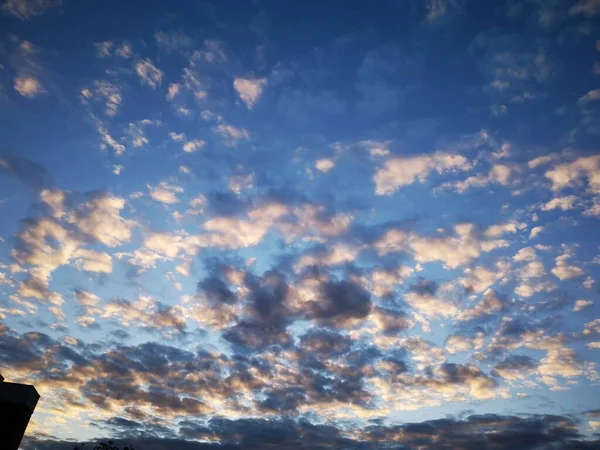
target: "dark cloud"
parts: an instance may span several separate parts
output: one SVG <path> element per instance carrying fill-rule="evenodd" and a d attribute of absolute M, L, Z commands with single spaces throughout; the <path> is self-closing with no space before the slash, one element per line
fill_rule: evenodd
<path fill-rule="evenodd" d="M 507 450 L 511 449 L 528 450 L 578 450 L 599 448 L 600 440 L 584 438 L 577 430 L 577 424 L 573 419 L 562 416 L 544 415 L 523 416 L 476 415 L 463 419 L 442 419 L 416 423 L 408 423 L 396 426 L 371 425 L 366 428 L 353 430 L 359 436 L 352 438 L 346 437 L 344 428 L 328 425 L 317 425 L 302 419 L 298 420 L 287 419 L 273 420 L 251 418 L 236 420 L 215 418 L 206 423 L 187 419 L 179 423 L 179 437 L 166 438 L 150 437 L 138 437 L 138 431 L 144 427 L 142 423 L 121 418 L 115 418 L 107 422 L 121 430 L 129 430 L 129 437 L 115 440 L 116 445 L 132 445 L 143 450 L 161 450 L 174 448 L 183 450 L 300 449 L 317 449 L 382 450 L 392 448 L 406 450 L 418 448 L 422 450 L 452 449 L 473 450 Z M 73 442 L 26 438 L 23 444 L 23 450 L 72 450 Z M 208 438 L 220 443 L 198 442 Z"/>
<path fill-rule="evenodd" d="M 24 158 L 8 152 L 0 152 L 0 172 L 17 178 L 28 186 L 34 189 L 40 189 L 47 185 L 49 181 L 49 175 L 45 168 L 39 164 L 26 158 Z"/>
<path fill-rule="evenodd" d="M 306 352 L 327 355 L 345 353 L 349 350 L 352 343 L 349 337 L 328 330 L 316 329 L 312 329 L 300 337 L 300 348 Z"/>
<path fill-rule="evenodd" d="M 263 324 L 256 322 L 246 322 L 242 321 L 224 331 L 223 338 L 235 345 L 245 347 L 246 349 L 263 350 L 267 347 L 274 346 L 284 346 L 289 345 L 292 341 L 292 337 L 289 333 L 277 326 Z"/>
<path fill-rule="evenodd" d="M 221 279 L 215 276 L 211 276 L 206 278 L 198 283 L 198 291 L 204 294 L 209 302 L 219 304 L 230 304 L 235 302 L 236 300 L 235 294 L 232 292 L 227 283 L 226 283 Z"/>
<path fill-rule="evenodd" d="M 354 319 L 363 319 L 367 317 L 371 311 L 372 303 L 369 292 L 357 284 L 351 281 L 343 280 L 345 281 L 330 281 L 325 283 L 322 287 L 322 296 L 318 301 L 312 302 L 309 314 L 309 318 L 315 319 L 321 323 L 336 326 L 342 326 Z"/>
<path fill-rule="evenodd" d="M 493 375 L 503 377 L 520 376 L 520 374 L 526 374 L 537 368 L 539 364 L 537 360 L 525 355 L 510 355 L 494 367 L 492 373 Z"/>
<path fill-rule="evenodd" d="M 207 195 L 207 212 L 212 215 L 219 216 L 234 216 L 244 212 L 249 208 L 249 203 L 238 198 L 240 197 L 229 192 L 212 192 Z"/>
<path fill-rule="evenodd" d="M 419 278 L 419 280 L 410 286 L 409 292 L 413 292 L 421 296 L 434 296 L 437 292 L 439 288 L 438 283 L 432 280 L 428 280 L 423 278 Z"/>

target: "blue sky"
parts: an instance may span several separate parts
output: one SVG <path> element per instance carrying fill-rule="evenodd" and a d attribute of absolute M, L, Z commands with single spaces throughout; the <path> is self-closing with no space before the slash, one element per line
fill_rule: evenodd
<path fill-rule="evenodd" d="M 0 369 L 7 380 L 35 384 L 42 396 L 28 432 L 26 448 L 57 449 L 105 435 L 142 442 L 150 449 L 185 440 L 191 448 L 309 445 L 316 449 L 335 438 L 338 446 L 372 448 L 387 444 L 435 446 L 419 437 L 419 425 L 456 448 L 476 436 L 505 436 L 507 448 L 531 427 L 539 434 L 527 449 L 543 444 L 593 446 L 600 426 L 598 403 L 600 216 L 600 41 L 597 37 L 600 4 L 597 0 L 509 1 L 440 0 L 191 2 L 4 0 L 0 26 Z M 314 441 L 303 440 L 310 427 Z"/>

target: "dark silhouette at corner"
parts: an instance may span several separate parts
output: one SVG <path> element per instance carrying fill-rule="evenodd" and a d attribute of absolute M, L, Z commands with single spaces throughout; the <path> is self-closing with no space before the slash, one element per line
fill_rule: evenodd
<path fill-rule="evenodd" d="M 40 397 L 34 386 L 21 384 L 5 382 L 3 377 L 0 373 L 0 448 L 3 450 L 18 450 L 31 416 L 34 411 Z"/>

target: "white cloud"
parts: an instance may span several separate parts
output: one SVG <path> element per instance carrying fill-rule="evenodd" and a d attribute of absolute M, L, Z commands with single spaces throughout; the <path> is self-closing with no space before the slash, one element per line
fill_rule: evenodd
<path fill-rule="evenodd" d="M 596 217 L 600 217 L 600 197 L 597 197 L 593 199 L 592 204 L 585 209 L 582 214 L 585 216 Z"/>
<path fill-rule="evenodd" d="M 497 267 L 494 269 L 490 269 L 480 266 L 476 266 L 472 268 L 470 267 L 465 269 L 465 277 L 460 280 L 460 284 L 466 289 L 475 293 L 484 292 L 498 281 L 503 279 L 506 274 Z"/>
<path fill-rule="evenodd" d="M 325 253 L 317 255 L 311 254 L 301 257 L 294 267 L 295 271 L 298 272 L 307 267 L 321 265 L 326 266 L 332 266 L 354 261 L 360 252 L 360 248 L 343 243 L 338 243 L 331 246 L 331 248 Z"/>
<path fill-rule="evenodd" d="M 508 166 L 503 164 L 494 165 L 488 174 L 480 174 L 468 177 L 465 180 L 445 183 L 440 186 L 440 189 L 448 188 L 453 189 L 460 193 L 464 193 L 469 189 L 473 187 L 483 187 L 492 184 L 508 185 L 510 182 L 510 178 L 513 170 Z"/>
<path fill-rule="evenodd" d="M 76 251 L 73 256 L 74 258 L 76 267 L 87 272 L 106 273 L 112 273 L 112 258 L 108 253 L 95 251 L 81 248 Z"/>
<path fill-rule="evenodd" d="M 267 82 L 266 78 L 250 79 L 237 77 L 234 81 L 233 85 L 239 96 L 249 109 L 252 109 L 255 103 L 257 102 L 261 95 L 264 87 L 266 86 Z"/>
<path fill-rule="evenodd" d="M 170 184 L 166 182 L 160 182 L 158 186 L 154 187 L 149 185 L 147 186 L 150 192 L 151 198 L 158 202 L 165 204 L 172 204 L 180 202 L 180 199 L 176 195 L 185 191 L 182 187 Z"/>
<path fill-rule="evenodd" d="M 116 141 L 110 134 L 106 128 L 102 123 L 98 122 L 97 130 L 101 137 L 102 141 L 101 148 L 106 148 L 106 145 L 110 147 L 114 150 L 116 155 L 119 156 L 123 155 L 126 149 L 124 145 Z"/>
<path fill-rule="evenodd" d="M 568 264 L 567 260 L 573 255 L 566 253 L 561 255 L 556 258 L 556 266 L 552 269 L 552 273 L 561 280 L 565 280 L 579 277 L 583 275 L 584 271 L 580 268 L 576 266 Z"/>
<path fill-rule="evenodd" d="M 455 268 L 468 264 L 474 259 L 478 258 L 481 253 L 508 246 L 508 241 L 495 239 L 489 240 L 477 235 L 474 224 L 462 223 L 454 227 L 455 235 L 433 236 L 422 236 L 412 232 L 407 232 L 397 229 L 388 230 L 380 240 L 374 244 L 380 255 L 401 252 L 412 251 L 414 259 L 419 263 L 434 262 L 438 261 L 443 263 L 446 268 Z"/>
<path fill-rule="evenodd" d="M 583 310 L 589 307 L 594 303 L 593 301 L 585 300 L 577 300 L 574 305 L 573 312 L 578 312 Z"/>
<path fill-rule="evenodd" d="M 169 100 L 173 100 L 177 94 L 178 94 L 180 89 L 180 85 L 176 83 L 171 83 L 168 88 L 167 99 Z"/>
<path fill-rule="evenodd" d="M 442 317 L 454 317 L 458 312 L 457 307 L 452 303 L 442 297 L 441 296 L 427 293 L 409 292 L 403 296 L 404 301 L 413 309 L 424 316 L 429 318 Z"/>
<path fill-rule="evenodd" d="M 544 230 L 545 226 L 537 226 L 533 228 L 532 228 L 530 232 L 529 239 L 533 239 L 536 237 Z"/>
<path fill-rule="evenodd" d="M 335 165 L 335 163 L 333 159 L 329 158 L 324 158 L 316 161 L 315 166 L 316 169 L 320 171 L 325 173 L 331 170 Z"/>
<path fill-rule="evenodd" d="M 533 159 L 528 162 L 528 167 L 533 169 L 543 165 L 546 165 L 556 160 L 556 155 L 543 155 Z"/>
<path fill-rule="evenodd" d="M 178 142 L 185 140 L 186 136 L 185 137 L 185 133 L 182 133 L 170 132 L 169 135 L 172 140 Z"/>
<path fill-rule="evenodd" d="M 28 98 L 32 98 L 37 95 L 44 92 L 44 91 L 40 82 L 37 78 L 31 75 L 20 75 L 15 78 L 14 85 L 14 89 L 21 95 Z"/>
<path fill-rule="evenodd" d="M 183 151 L 187 153 L 191 153 L 196 151 L 201 148 L 205 145 L 205 141 L 204 141 L 200 139 L 195 139 L 187 142 L 183 145 Z"/>
<path fill-rule="evenodd" d="M 136 72 L 141 80 L 142 84 L 147 84 L 153 89 L 159 86 L 162 82 L 163 72 L 156 67 L 148 58 L 144 60 L 140 60 L 136 62 L 135 67 Z"/>
<path fill-rule="evenodd" d="M 526 228 L 526 224 L 513 221 L 503 224 L 493 225 L 487 228 L 484 234 L 488 237 L 498 237 L 504 234 L 510 233 L 515 234 L 518 230 L 522 230 Z"/>
<path fill-rule="evenodd" d="M 591 90 L 584 95 L 578 99 L 578 103 L 582 104 L 586 104 L 592 102 L 600 100 L 600 89 L 594 89 L 596 90 Z"/>
<path fill-rule="evenodd" d="M 445 343 L 446 351 L 451 354 L 461 353 L 462 352 L 481 349 L 485 342 L 485 334 L 479 331 L 472 335 L 453 335 L 448 338 Z"/>
<path fill-rule="evenodd" d="M 552 181 L 552 190 L 557 191 L 567 188 L 578 186 L 584 178 L 588 178 L 589 190 L 594 193 L 600 193 L 600 155 L 592 155 L 594 156 L 583 157 L 579 158 L 572 162 L 558 165 L 545 173 L 546 177 Z"/>
<path fill-rule="evenodd" d="M 462 171 L 469 170 L 471 166 L 467 159 L 461 155 L 441 152 L 437 152 L 431 155 L 423 155 L 404 158 L 400 157 L 389 160 L 384 164 L 384 167 L 377 170 L 374 176 L 374 180 L 376 185 L 376 193 L 379 195 L 389 195 L 395 192 L 398 188 L 417 182 L 424 182 L 431 172 L 435 171 L 440 174 L 453 171 Z"/>
<path fill-rule="evenodd" d="M 82 89 L 81 96 L 82 103 L 87 104 L 89 100 L 98 99 L 98 100 L 102 99 L 105 103 L 105 114 L 108 116 L 115 116 L 122 102 L 121 90 L 118 85 L 102 80 L 96 80 L 93 85 L 93 90 L 86 88 Z"/>
<path fill-rule="evenodd" d="M 501 247 L 505 247 L 509 244 L 503 240 L 483 240 L 476 235 L 474 224 L 463 223 L 455 226 L 455 236 L 431 237 L 423 237 L 416 235 L 411 236 L 409 243 L 416 261 L 421 263 L 438 261 L 443 263 L 445 267 L 454 268 L 468 264 L 483 252 L 488 252 Z"/>
<path fill-rule="evenodd" d="M 67 221 L 75 226 L 86 235 L 101 243 L 110 247 L 114 247 L 129 241 L 135 222 L 121 217 L 121 212 L 125 206 L 125 199 L 105 193 L 94 197 L 78 206 L 76 210 L 67 215 Z"/>
<path fill-rule="evenodd" d="M 570 195 L 568 196 L 560 197 L 556 197 L 546 203 L 542 205 L 540 209 L 544 211 L 550 211 L 556 209 L 560 209 L 563 211 L 571 210 L 575 208 L 575 202 L 577 201 L 577 197 L 574 195 Z"/>
<path fill-rule="evenodd" d="M 215 129 L 216 133 L 220 135 L 225 141 L 226 145 L 235 147 L 239 141 L 244 140 L 250 139 L 250 135 L 249 131 L 244 128 L 240 128 L 230 125 L 221 123 Z"/>

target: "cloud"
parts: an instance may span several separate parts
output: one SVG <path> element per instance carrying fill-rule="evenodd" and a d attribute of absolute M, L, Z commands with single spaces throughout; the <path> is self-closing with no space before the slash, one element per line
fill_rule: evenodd
<path fill-rule="evenodd" d="M 584 271 L 579 267 L 571 265 L 566 261 L 571 258 L 572 254 L 566 253 L 561 255 L 556 258 L 556 266 L 552 269 L 552 273 L 558 278 L 562 281 L 566 280 L 580 277 L 584 275 Z"/>
<path fill-rule="evenodd" d="M 191 63 L 195 64 L 199 61 L 205 61 L 211 63 L 217 62 L 221 62 L 227 60 L 227 57 L 225 52 L 224 45 L 222 42 L 215 40 L 205 40 L 203 44 L 203 49 L 194 51 L 190 59 Z"/>
<path fill-rule="evenodd" d="M 148 58 L 144 60 L 138 60 L 135 64 L 135 68 L 136 72 L 140 78 L 142 84 L 146 84 L 153 89 L 157 88 L 162 82 L 163 72 L 156 67 Z"/>
<path fill-rule="evenodd" d="M 203 140 L 199 139 L 196 139 L 188 141 L 183 145 L 183 151 L 187 153 L 191 153 L 196 151 L 201 148 L 204 147 L 205 143 Z"/>
<path fill-rule="evenodd" d="M 482 331 L 478 331 L 472 335 L 464 335 L 458 334 L 449 336 L 446 340 L 445 345 L 446 351 L 451 354 L 453 354 L 481 349 L 484 345 L 486 336 Z"/>
<path fill-rule="evenodd" d="M 530 232 L 529 239 L 533 239 L 535 238 L 544 230 L 545 226 L 535 226 L 537 227 L 533 227 Z"/>
<path fill-rule="evenodd" d="M 48 10 L 59 6 L 62 4 L 62 0 L 6 0 L 4 4 L 2 4 L 2 8 L 5 12 L 13 15 L 22 20 L 27 20 L 35 16 L 41 15 Z"/>
<path fill-rule="evenodd" d="M 164 51 L 170 52 L 177 51 L 185 50 L 186 48 L 190 47 L 192 43 L 192 39 L 184 33 L 180 31 L 170 31 L 172 32 L 157 31 L 154 35 L 155 41 L 158 48 Z"/>
<path fill-rule="evenodd" d="M 256 176 L 252 173 L 245 175 L 235 175 L 230 177 L 228 181 L 228 187 L 233 193 L 239 194 L 246 189 L 250 189 L 254 187 L 255 177 Z"/>
<path fill-rule="evenodd" d="M 594 304 L 594 302 L 593 301 L 585 300 L 577 300 L 574 305 L 573 310 L 574 312 L 578 312 L 588 308 Z"/>
<path fill-rule="evenodd" d="M 432 23 L 438 20 L 446 14 L 449 6 L 456 7 L 456 0 L 425 0 L 425 5 L 427 10 L 427 14 L 426 18 L 428 22 Z"/>
<path fill-rule="evenodd" d="M 104 125 L 99 121 L 97 123 L 97 130 L 101 137 L 102 141 L 101 148 L 104 149 L 108 146 L 112 148 L 117 156 L 122 156 L 127 148 L 116 140 L 115 140 Z"/>
<path fill-rule="evenodd" d="M 452 317 L 457 314 L 458 308 L 448 299 L 444 297 L 444 293 L 439 291 L 437 283 L 423 279 L 411 286 L 407 293 L 403 297 L 404 301 L 414 310 L 428 318 L 445 317 Z"/>
<path fill-rule="evenodd" d="M 5 174 L 16 177 L 25 184 L 35 189 L 40 189 L 48 183 L 49 175 L 45 168 L 39 164 L 26 158 L 7 152 L 0 153 L 0 171 Z"/>
<path fill-rule="evenodd" d="M 540 209 L 544 211 L 550 211 L 555 209 L 559 209 L 563 211 L 571 210 L 575 208 L 575 202 L 577 201 L 577 197 L 574 195 L 567 196 L 561 197 L 556 197 L 542 205 Z"/>
<path fill-rule="evenodd" d="M 21 95 L 28 98 L 32 98 L 39 94 L 45 92 L 38 78 L 31 75 L 20 75 L 15 78 L 14 85 L 14 89 Z"/>
<path fill-rule="evenodd" d="M 252 109 L 255 104 L 259 99 L 265 86 L 267 85 L 267 78 L 250 79 L 238 77 L 234 79 L 233 86 L 239 96 L 249 109 Z"/>
<path fill-rule="evenodd" d="M 125 199 L 103 192 L 89 194 L 86 200 L 77 206 L 71 213 L 67 214 L 67 222 L 71 223 L 86 236 L 109 247 L 116 247 L 130 240 L 132 232 L 135 222 L 122 217 L 121 212 L 124 208 L 126 204 Z"/>
<path fill-rule="evenodd" d="M 82 89 L 81 94 L 82 103 L 86 103 L 90 100 L 99 99 L 104 101 L 105 105 L 105 114 L 110 117 L 116 116 L 122 101 L 121 88 L 117 85 L 104 80 L 96 80 L 93 84 L 93 89 L 91 90 L 87 88 Z"/>
<path fill-rule="evenodd" d="M 330 158 L 322 158 L 324 159 L 320 159 L 315 162 L 315 168 L 321 172 L 325 173 L 331 170 L 335 165 L 335 161 Z"/>
<path fill-rule="evenodd" d="M 105 273 L 112 273 L 112 258 L 108 253 L 95 251 L 87 249 L 78 249 L 73 255 L 76 267 L 88 272 Z"/>
<path fill-rule="evenodd" d="M 82 327 L 92 327 L 96 326 L 96 318 L 93 316 L 99 316 L 101 312 L 100 303 L 100 298 L 94 294 L 77 288 L 74 292 L 75 298 L 79 305 L 80 313 L 77 318 L 77 324 Z"/>
<path fill-rule="evenodd" d="M 140 296 L 133 302 L 123 299 L 112 299 L 105 304 L 102 309 L 102 318 L 115 318 L 122 325 L 126 327 L 135 326 L 137 327 L 163 329 L 167 332 L 183 331 L 185 327 L 185 319 L 178 313 L 176 308 L 166 306 L 153 298 L 146 296 Z"/>
<path fill-rule="evenodd" d="M 486 253 L 499 248 L 505 247 L 509 244 L 505 240 L 494 239 L 488 240 L 478 234 L 473 224 L 464 223 L 454 226 L 454 235 L 447 234 L 439 237 L 422 236 L 413 232 L 407 233 L 398 229 L 388 230 L 383 237 L 374 244 L 380 255 L 396 252 L 410 251 L 417 262 L 422 263 L 439 261 L 443 263 L 445 267 L 454 268 L 468 264 L 474 259 L 478 258 L 481 253 Z"/>
<path fill-rule="evenodd" d="M 600 89 L 594 89 L 596 90 L 591 90 L 584 95 L 578 99 L 578 103 L 581 104 L 585 104 L 596 101 L 600 100 Z M 600 2 L 598 2 L 598 9 L 600 12 Z"/>
<path fill-rule="evenodd" d="M 361 287 L 354 283 L 349 281 L 341 281 L 339 282 L 327 282 L 322 288 L 321 297 L 316 301 L 310 304 L 310 311 L 308 317 L 312 319 L 316 319 L 319 323 L 331 324 L 335 326 L 344 326 L 358 320 L 365 319 L 369 314 L 372 308 L 372 304 L 369 293 Z"/>
<path fill-rule="evenodd" d="M 244 128 L 240 128 L 227 124 L 221 123 L 215 128 L 215 132 L 222 137 L 226 145 L 233 147 L 237 146 L 238 143 L 243 140 L 250 140 L 250 132 Z"/>
<path fill-rule="evenodd" d="M 185 133 L 180 133 L 170 132 L 169 135 L 172 140 L 178 142 L 185 140 L 185 137 L 186 139 Z"/>
<path fill-rule="evenodd" d="M 570 10 L 570 15 L 582 15 L 586 17 L 593 17 L 599 13 L 600 13 L 600 0 L 580 0 L 572 6 Z"/>
<path fill-rule="evenodd" d="M 460 155 L 441 152 L 437 152 L 431 155 L 425 155 L 402 158 L 399 157 L 388 160 L 383 167 L 377 170 L 374 176 L 374 180 L 376 185 L 376 193 L 379 195 L 391 195 L 398 189 L 416 182 L 424 182 L 431 172 L 435 171 L 441 175 L 448 172 L 463 171 L 469 170 L 471 166 L 467 159 Z"/>
<path fill-rule="evenodd" d="M 448 182 L 441 185 L 439 189 L 453 189 L 460 193 L 464 193 L 469 189 L 475 187 L 483 187 L 492 184 L 508 185 L 511 184 L 510 178 L 513 171 L 509 166 L 502 164 L 495 164 L 488 174 L 480 174 L 468 177 L 465 180 L 453 182 Z"/>
<path fill-rule="evenodd" d="M 600 193 L 600 155 L 593 155 L 595 156 L 581 157 L 572 162 L 568 163 L 560 164 L 549 170 L 545 173 L 545 177 L 549 179 L 552 183 L 552 190 L 557 191 L 567 188 L 581 186 L 583 179 L 588 179 L 588 190 L 596 194 Z"/>
<path fill-rule="evenodd" d="M 149 189 L 151 198 L 158 202 L 168 205 L 178 203 L 181 201 L 176 195 L 184 192 L 183 188 L 179 186 L 170 184 L 166 182 L 161 182 L 156 186 L 154 187 L 150 185 L 147 185 L 148 189 Z"/>
<path fill-rule="evenodd" d="M 110 429 L 120 424 L 130 437 L 114 440 L 118 447 L 129 445 L 150 450 L 158 450 L 162 448 L 176 448 L 184 450 L 248 449 L 255 450 L 264 448 L 305 449 L 346 448 L 350 450 L 381 450 L 393 445 L 410 448 L 434 449 L 441 441 L 449 448 L 460 448 L 466 450 L 489 448 L 500 450 L 519 448 L 527 450 L 550 446 L 567 450 L 579 450 L 593 447 L 599 443 L 595 438 L 588 439 L 579 431 L 576 420 L 567 416 L 545 415 L 509 416 L 489 414 L 485 415 L 472 415 L 463 419 L 446 418 L 421 422 L 408 422 L 398 425 L 371 424 L 363 428 L 354 428 L 350 434 L 343 427 L 329 424 L 320 424 L 290 419 L 269 419 L 251 418 L 234 420 L 221 418 L 206 423 L 189 419 L 180 423 L 181 438 L 171 437 L 148 437 L 149 432 L 143 433 L 143 437 L 137 437 L 133 431 L 139 422 L 134 420 L 124 420 L 110 422 Z M 47 438 L 26 439 L 24 450 L 72 450 L 73 442 L 51 440 Z M 152 430 L 147 418 L 141 430 Z"/>
<path fill-rule="evenodd" d="M 167 98 L 168 100 L 172 100 L 176 97 L 180 90 L 180 85 L 176 83 L 170 83 L 168 89 Z"/>
<path fill-rule="evenodd" d="M 492 372 L 493 375 L 498 376 L 506 380 L 512 381 L 517 380 L 525 380 L 532 374 L 536 372 L 539 365 L 538 361 L 528 356 L 522 355 L 511 355 L 495 366 Z"/>

